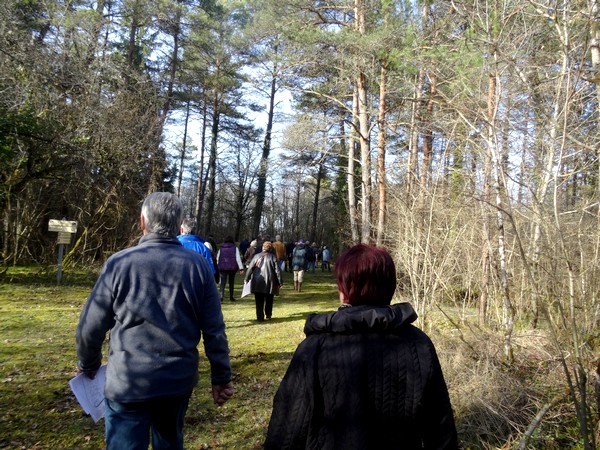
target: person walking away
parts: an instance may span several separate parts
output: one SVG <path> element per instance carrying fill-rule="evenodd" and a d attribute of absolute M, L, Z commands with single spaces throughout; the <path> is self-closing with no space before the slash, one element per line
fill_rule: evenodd
<path fill-rule="evenodd" d="M 226 282 L 229 281 L 229 293 L 230 301 L 235 301 L 233 291 L 234 293 L 235 276 L 238 270 L 242 273 L 244 268 L 241 260 L 241 256 L 232 236 L 227 236 L 217 253 L 217 265 L 220 275 L 220 295 L 221 301 L 223 301 Z"/>
<path fill-rule="evenodd" d="M 383 248 L 359 244 L 338 258 L 334 271 L 341 304 L 335 313 L 309 315 L 305 325 L 306 339 L 298 346 L 275 396 L 264 449 L 307 449 L 382 450 L 400 449 L 458 450 L 457 433 L 447 388 L 433 343 L 424 332 L 412 325 L 418 316 L 409 303 L 390 304 L 396 288 L 396 270 L 390 254 Z"/>
<path fill-rule="evenodd" d="M 276 235 L 276 239 L 273 243 L 273 248 L 274 248 L 277 259 L 280 266 L 280 270 L 283 271 L 285 270 L 286 252 L 286 248 L 284 243 L 283 243 L 280 235 Z"/>
<path fill-rule="evenodd" d="M 311 247 L 312 251 L 312 273 L 315 273 L 315 269 L 317 268 L 318 264 L 319 252 L 319 248 L 316 242 L 313 242 Z"/>
<path fill-rule="evenodd" d="M 198 381 L 199 354 L 197 347 L 202 336 L 205 353 L 210 363 L 213 401 L 218 405 L 224 404 L 233 394 L 228 345 L 218 292 L 207 260 L 198 253 L 183 247 L 176 237 L 182 223 L 183 206 L 175 194 L 156 192 L 148 196 L 143 202 L 140 220 L 143 236 L 137 245 L 114 254 L 106 262 L 98 279 L 83 308 L 76 331 L 77 370 L 90 378 L 94 377 L 102 362 L 102 348 L 106 333 L 110 332 L 105 391 L 105 424 L 106 446 L 108 450 L 148 448 L 151 439 L 153 449 L 183 449 L 183 432 L 184 418 L 192 391 Z"/>
<path fill-rule="evenodd" d="M 217 262 L 217 245 L 215 240 L 212 234 L 209 234 L 204 243 L 207 248 L 209 249 L 212 260 L 213 266 L 215 270 L 215 282 L 219 283 L 220 277 L 219 270 Z"/>
<path fill-rule="evenodd" d="M 310 242 L 308 242 L 305 247 L 306 249 L 306 258 L 305 271 L 308 272 L 312 270 L 314 273 L 315 257 L 313 249 L 313 248 L 310 244 Z"/>
<path fill-rule="evenodd" d="M 244 259 L 246 264 L 246 267 L 249 267 L 250 262 L 253 258 L 254 256 L 257 252 L 257 241 L 253 239 L 250 244 L 244 255 Z"/>
<path fill-rule="evenodd" d="M 322 262 L 321 267 L 322 271 L 324 271 L 326 267 L 328 271 L 331 272 L 330 261 L 330 251 L 327 246 L 323 246 L 322 255 Z"/>
<path fill-rule="evenodd" d="M 213 260 L 211 251 L 205 244 L 205 240 L 195 234 L 196 224 L 194 219 L 186 218 L 182 223 L 180 229 L 180 234 L 176 237 L 184 247 L 195 251 L 201 254 L 208 262 L 214 276 L 217 272 Z"/>
<path fill-rule="evenodd" d="M 296 244 L 292 241 L 291 241 L 286 244 L 287 267 L 286 268 L 291 274 L 293 271 L 293 266 L 292 262 L 293 256 L 293 251 L 295 247 Z"/>
<path fill-rule="evenodd" d="M 283 282 L 281 271 L 275 255 L 271 252 L 273 244 L 269 241 L 265 241 L 262 247 L 262 251 L 254 256 L 249 265 L 245 277 L 245 281 L 250 283 L 251 293 L 255 294 L 256 315 L 257 321 L 261 322 L 265 319 L 271 319 L 273 307 L 274 295 L 278 294 Z"/>
<path fill-rule="evenodd" d="M 303 239 L 300 239 L 297 244 L 293 251 L 292 262 L 292 266 L 294 277 L 294 289 L 299 292 L 301 291 L 303 280 L 304 273 L 306 265 L 307 257 L 307 250 Z"/>
<path fill-rule="evenodd" d="M 245 254 L 250 245 L 250 240 L 249 240 L 245 238 L 240 242 L 239 248 L 240 254 L 242 258 L 242 263 L 244 264 L 246 263 L 245 258 Z"/>

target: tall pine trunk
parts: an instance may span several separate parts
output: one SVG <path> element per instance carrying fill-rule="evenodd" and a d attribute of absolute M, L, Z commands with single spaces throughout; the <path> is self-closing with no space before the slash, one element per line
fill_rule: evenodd
<path fill-rule="evenodd" d="M 386 144 L 386 100 L 387 78 L 388 65 L 386 60 L 381 62 L 380 84 L 379 107 L 378 117 L 377 166 L 377 173 L 379 192 L 378 217 L 376 239 L 376 244 L 380 246 L 383 242 L 385 225 L 386 197 L 386 168 L 385 164 Z"/>
<path fill-rule="evenodd" d="M 184 122 L 184 130 L 182 146 L 180 152 L 179 159 L 179 163 L 177 185 L 177 196 L 181 198 L 181 188 L 183 177 L 185 163 L 187 150 L 187 141 L 188 127 L 190 112 L 190 102 L 192 101 L 188 98 L 186 105 L 186 112 Z"/>
<path fill-rule="evenodd" d="M 360 237 L 356 204 L 355 165 L 356 152 L 358 139 L 358 90 L 355 85 L 353 92 L 353 111 L 352 118 L 353 122 L 351 128 L 351 138 L 348 147 L 347 174 L 348 198 L 348 207 L 350 223 L 352 243 L 357 245 L 360 241 Z"/>
<path fill-rule="evenodd" d="M 207 183 L 208 194 L 207 198 L 206 213 L 204 220 L 204 230 L 205 236 L 211 235 L 212 229 L 212 220 L 214 212 L 216 192 L 216 176 L 217 154 L 218 137 L 220 117 L 220 110 L 219 93 L 215 91 L 213 99 L 213 120 L 211 130 L 211 141 L 209 154 Z"/>
<path fill-rule="evenodd" d="M 208 119 L 207 96 L 203 90 L 201 101 L 202 101 L 202 120 L 201 137 L 199 162 L 197 187 L 196 192 L 196 199 L 195 203 L 196 207 L 195 212 L 195 217 L 198 224 L 202 215 L 205 193 L 205 186 L 206 184 L 203 179 L 204 173 L 204 158 L 206 147 L 206 132 L 208 124 Z"/>
<path fill-rule="evenodd" d="M 267 125 L 263 144 L 261 161 L 258 174 L 258 183 L 255 207 L 253 217 L 253 233 L 254 237 L 258 236 L 260 232 L 260 227 L 265 199 L 266 193 L 266 180 L 268 168 L 268 160 L 271 148 L 271 144 L 276 92 L 277 90 L 277 66 L 275 61 L 271 81 L 269 103 L 268 116 Z M 277 46 L 274 51 L 277 52 Z"/>

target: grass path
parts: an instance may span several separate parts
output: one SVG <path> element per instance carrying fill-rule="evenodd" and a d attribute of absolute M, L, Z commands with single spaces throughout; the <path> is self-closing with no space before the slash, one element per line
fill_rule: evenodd
<path fill-rule="evenodd" d="M 21 449 L 100 449 L 104 447 L 103 420 L 96 424 L 82 412 L 68 387 L 68 381 L 74 374 L 75 361 L 74 334 L 80 312 L 95 279 L 94 273 L 65 274 L 62 286 L 57 286 L 53 275 L 43 276 L 26 269 L 13 269 L 0 282 L 0 444 L 0 448 Z M 186 418 L 185 439 L 187 448 L 261 449 L 270 414 L 273 396 L 295 348 L 304 337 L 303 328 L 308 313 L 331 311 L 338 306 L 337 292 L 331 274 L 319 271 L 306 275 L 302 293 L 294 292 L 291 274 L 285 274 L 281 295 L 276 297 L 272 320 L 261 323 L 256 322 L 253 295 L 240 300 L 242 278 L 237 276 L 236 302 L 224 301 L 223 307 L 230 347 L 236 396 L 222 408 L 215 407 L 211 402 L 208 364 L 205 358 L 200 364 L 200 383 L 193 395 Z"/>

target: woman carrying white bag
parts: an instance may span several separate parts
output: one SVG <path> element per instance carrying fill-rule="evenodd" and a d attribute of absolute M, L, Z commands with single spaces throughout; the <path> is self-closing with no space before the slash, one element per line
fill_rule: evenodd
<path fill-rule="evenodd" d="M 262 248 L 262 252 L 255 255 L 248 266 L 245 278 L 245 282 L 242 297 L 245 295 L 248 290 L 255 295 L 256 312 L 257 321 L 261 322 L 272 317 L 273 302 L 274 296 L 279 293 L 279 289 L 283 285 L 282 274 L 275 255 L 271 252 L 273 247 L 271 241 L 264 241 Z"/>

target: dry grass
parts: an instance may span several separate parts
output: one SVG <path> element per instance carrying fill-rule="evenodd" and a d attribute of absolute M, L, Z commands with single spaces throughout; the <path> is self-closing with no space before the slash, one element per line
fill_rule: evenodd
<path fill-rule="evenodd" d="M 517 331 L 513 338 L 515 361 L 508 365 L 502 352 L 503 338 L 501 333 L 483 329 L 463 322 L 454 332 L 442 334 L 432 333 L 444 372 L 456 417 L 461 442 L 465 449 L 502 449 L 515 448 L 538 413 L 548 402 L 553 404 L 533 433 L 527 444 L 527 448 L 546 449 L 572 449 L 583 448 L 578 431 L 575 411 L 570 399 L 564 372 L 551 343 L 543 330 L 527 330 Z"/>

